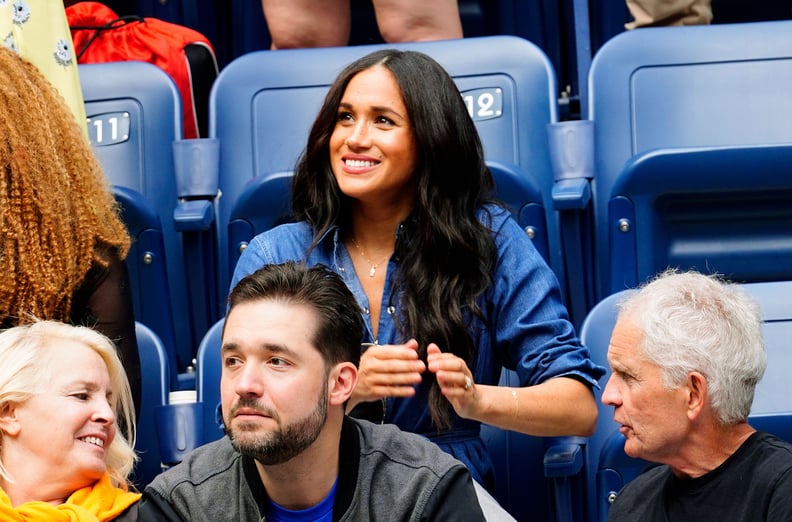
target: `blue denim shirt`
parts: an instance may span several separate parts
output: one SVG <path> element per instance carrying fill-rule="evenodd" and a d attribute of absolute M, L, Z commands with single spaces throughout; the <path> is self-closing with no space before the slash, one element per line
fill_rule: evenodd
<path fill-rule="evenodd" d="M 554 377 L 575 376 L 595 387 L 606 369 L 591 362 L 588 349 L 581 345 L 562 302 L 557 279 L 524 232 L 506 210 L 494 207 L 479 212 L 479 219 L 492 230 L 497 247 L 498 259 L 491 288 L 479 299 L 485 320 L 474 319 L 469 327 L 478 352 L 477 360 L 471 368 L 476 384 L 498 385 L 502 366 L 516 371 L 522 386 L 536 385 Z M 400 311 L 399 295 L 391 291 L 398 265 L 392 257 L 388 264 L 377 338 L 373 340 L 368 301 L 337 228 L 331 229 L 306 259 L 305 254 L 313 239 L 313 231 L 306 222 L 278 226 L 255 237 L 241 256 L 235 270 L 231 288 L 242 278 L 266 264 L 305 260 L 308 266 L 324 264 L 342 276 L 359 303 L 366 326 L 366 343 L 397 344 L 406 341 L 399 333 L 394 319 Z M 452 415 L 452 430 L 439 433 L 431 422 L 426 394 L 417 394 L 410 398 L 388 398 L 384 422 L 393 423 L 404 430 L 425 435 L 467 465 L 474 477 L 482 483 L 491 485 L 492 465 L 479 434 L 480 423 Z"/>

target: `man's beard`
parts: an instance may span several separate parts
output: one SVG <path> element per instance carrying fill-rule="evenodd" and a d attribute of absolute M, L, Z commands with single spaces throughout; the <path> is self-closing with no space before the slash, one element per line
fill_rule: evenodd
<path fill-rule="evenodd" d="M 256 460 L 264 465 L 273 465 L 287 462 L 308 448 L 318 437 L 326 422 L 327 416 L 328 386 L 328 376 L 325 374 L 319 398 L 314 411 L 304 418 L 286 425 L 281 425 L 280 418 L 276 411 L 259 407 L 255 400 L 241 398 L 230 414 L 231 419 L 236 410 L 243 407 L 254 408 L 267 414 L 278 424 L 279 428 L 274 432 L 262 434 L 258 437 L 253 437 L 256 427 L 243 424 L 231 430 L 224 421 L 225 429 L 235 450 Z"/>

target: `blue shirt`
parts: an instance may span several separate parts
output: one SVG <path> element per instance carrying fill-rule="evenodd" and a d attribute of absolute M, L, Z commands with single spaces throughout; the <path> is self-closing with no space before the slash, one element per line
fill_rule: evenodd
<path fill-rule="evenodd" d="M 338 482 L 337 478 L 335 483 L 326 497 L 318 504 L 312 507 L 301 510 L 291 510 L 283 507 L 269 500 L 266 512 L 265 519 L 271 522 L 332 522 L 333 510 Z"/>
<path fill-rule="evenodd" d="M 588 349 L 582 346 L 562 302 L 558 281 L 523 230 L 505 209 L 490 207 L 479 212 L 479 219 L 492 230 L 498 254 L 491 288 L 479 298 L 484 320 L 474 319 L 469 331 L 478 351 L 477 359 L 471 368 L 476 384 L 498 385 L 502 366 L 516 371 L 522 386 L 536 385 L 554 377 L 573 376 L 594 386 L 606 370 L 591 361 Z M 313 231 L 306 222 L 281 225 L 256 236 L 241 255 L 233 276 L 231 288 L 241 279 L 264 265 L 289 261 L 305 261 L 308 266 L 324 264 L 342 276 L 360 305 L 366 327 L 366 341 L 381 344 L 399 344 L 407 340 L 399 334 L 394 318 L 400 313 L 399 296 L 391 291 L 398 265 L 392 257 L 388 264 L 377 338 L 373 340 L 368 301 L 337 228 L 332 228 L 305 259 L 305 253 L 313 238 Z M 422 434 L 434 440 L 444 449 L 467 465 L 475 479 L 484 484 L 492 484 L 492 464 L 479 434 L 480 422 L 460 418 L 452 413 L 453 428 L 440 434 L 432 423 L 425 393 L 408 398 L 388 398 L 384 422 L 393 423 L 406 431 Z"/>

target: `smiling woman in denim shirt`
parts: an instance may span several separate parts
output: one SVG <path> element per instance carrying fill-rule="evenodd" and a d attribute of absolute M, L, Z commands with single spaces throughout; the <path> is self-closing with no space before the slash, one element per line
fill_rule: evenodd
<path fill-rule="evenodd" d="M 283 225 L 258 235 L 241 255 L 231 286 L 263 265 L 291 260 L 327 265 L 342 276 L 358 300 L 367 327 L 357 386 L 347 409 L 353 416 L 365 410 L 374 420 L 398 425 L 401 429 L 425 435 L 466 464 L 479 482 L 492 487 L 493 468 L 479 434 L 480 422 L 536 436 L 591 435 L 596 424 L 596 406 L 591 389 L 605 371 L 590 360 L 588 350 L 580 344 L 562 303 L 557 279 L 508 211 L 493 200 L 494 180 L 484 161 L 480 140 L 452 78 L 434 60 L 418 52 L 387 50 L 373 52 L 349 65 L 333 83 L 315 121 L 293 179 L 292 210 L 297 222 Z M 502 366 L 518 371 L 521 388 L 497 386 Z"/>

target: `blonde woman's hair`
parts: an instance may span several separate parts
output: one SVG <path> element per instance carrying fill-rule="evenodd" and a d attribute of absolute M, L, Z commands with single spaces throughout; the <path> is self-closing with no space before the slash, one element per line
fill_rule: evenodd
<path fill-rule="evenodd" d="M 42 391 L 46 384 L 51 352 L 61 349 L 59 341 L 70 341 L 82 344 L 90 348 L 101 357 L 107 368 L 110 379 L 111 393 L 110 405 L 115 414 L 116 434 L 106 453 L 107 470 L 114 484 L 126 490 L 129 486 L 128 478 L 137 458 L 134 450 L 135 416 L 129 382 L 114 345 L 107 337 L 88 327 L 71 325 L 49 320 L 41 321 L 33 318 L 31 323 L 11 328 L 0 333 L 0 411 L 8 404 L 20 404 Z M 13 480 L 0 457 L 0 476 L 9 481 Z M 4 433 L 0 432 L 0 448 L 3 443 Z"/>
<path fill-rule="evenodd" d="M 0 323 L 13 326 L 30 316 L 69 321 L 72 296 L 94 264 L 107 266 L 109 252 L 115 250 L 121 259 L 125 258 L 131 242 L 101 168 L 74 117 L 57 91 L 33 65 L 0 45 Z"/>

